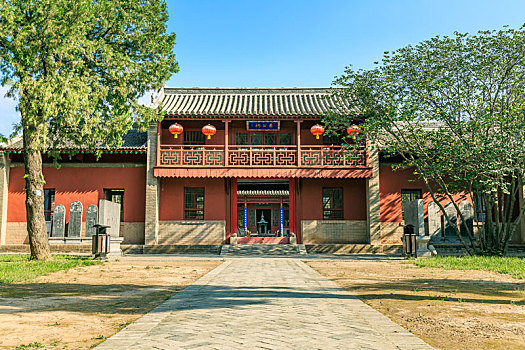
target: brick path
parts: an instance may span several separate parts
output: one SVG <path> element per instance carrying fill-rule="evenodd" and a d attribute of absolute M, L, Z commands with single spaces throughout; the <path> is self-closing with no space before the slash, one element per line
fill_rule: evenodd
<path fill-rule="evenodd" d="M 244 258 L 240 259 L 230 259 L 155 309 L 104 342 L 96 349 L 306 349 L 432 349 L 429 345 L 343 290 L 297 259 Z"/>

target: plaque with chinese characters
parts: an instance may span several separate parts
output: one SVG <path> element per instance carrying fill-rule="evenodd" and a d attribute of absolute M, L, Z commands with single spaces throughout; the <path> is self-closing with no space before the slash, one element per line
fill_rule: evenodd
<path fill-rule="evenodd" d="M 247 121 L 247 131 L 279 131 L 280 129 L 280 121 Z"/>

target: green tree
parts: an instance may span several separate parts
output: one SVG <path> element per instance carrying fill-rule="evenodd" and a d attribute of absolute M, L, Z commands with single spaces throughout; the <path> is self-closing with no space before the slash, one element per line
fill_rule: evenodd
<path fill-rule="evenodd" d="M 388 154 L 402 157 L 401 167 L 412 167 L 416 176 L 423 181 L 444 214 L 440 200 L 451 201 L 458 211 L 458 194 L 462 194 L 462 198 L 477 196 L 485 204 L 487 212 L 485 223 L 476 235 L 463 224 L 469 233 L 464 237 L 455 231 L 469 253 L 504 254 L 510 239 L 518 227 L 523 213 L 523 209 L 516 215 L 517 199 L 525 169 L 525 28 L 517 30 L 504 28 L 498 31 L 481 31 L 474 35 L 456 33 L 451 37 L 438 37 L 385 54 L 376 68 L 368 70 L 354 70 L 349 67 L 334 83 L 345 88 L 333 90 L 341 102 L 336 110 L 325 120 L 333 133 L 357 120 L 361 121 L 363 136 L 380 147 Z"/>
<path fill-rule="evenodd" d="M 57 146 L 66 144 L 91 150 L 103 144 L 109 147 L 118 146 L 123 134 L 136 123 L 144 127 L 151 121 L 160 119 L 160 113 L 137 103 L 138 98 L 150 90 L 157 88 L 179 69 L 172 50 L 175 42 L 175 34 L 166 32 L 166 23 L 168 18 L 166 2 L 159 0 L 37 0 L 0 0 L 0 84 L 10 87 L 7 95 L 17 99 L 21 121 L 18 129 L 23 135 L 26 193 L 27 226 L 32 256 L 37 259 L 50 259 L 50 250 L 45 227 L 43 188 L 45 182 L 42 171 L 42 151 L 59 158 Z"/>

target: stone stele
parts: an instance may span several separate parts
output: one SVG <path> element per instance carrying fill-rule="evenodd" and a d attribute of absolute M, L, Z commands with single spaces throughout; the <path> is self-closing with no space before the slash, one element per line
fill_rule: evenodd
<path fill-rule="evenodd" d="M 87 207 L 86 214 L 86 225 L 85 236 L 88 237 L 92 237 L 96 232 L 96 228 L 92 226 L 98 223 L 98 208 L 97 206 L 92 204 Z"/>
<path fill-rule="evenodd" d="M 469 231 L 473 234 L 473 208 L 472 204 L 468 201 L 464 200 L 458 204 L 459 209 L 462 216 Z M 460 232 L 462 236 L 468 236 L 467 230 L 464 225 L 461 221 L 460 228 Z"/>
<path fill-rule="evenodd" d="M 52 236 L 53 237 L 64 237 L 65 233 L 65 213 L 66 209 L 64 205 L 60 204 L 59 204 L 57 205 L 56 205 L 53 211 Z"/>
<path fill-rule="evenodd" d="M 405 225 L 414 225 L 415 233 L 420 236 L 425 236 L 424 217 L 424 208 L 422 199 L 418 199 L 405 203 L 404 210 Z"/>
<path fill-rule="evenodd" d="M 118 238 L 120 231 L 120 204 L 111 201 L 105 200 L 99 200 L 99 224 L 109 226 L 107 232 L 112 238 L 114 237 Z"/>
<path fill-rule="evenodd" d="M 69 210 L 69 218 L 68 233 L 68 237 L 80 237 L 81 235 L 82 221 L 83 207 L 82 203 L 78 201 L 75 201 L 71 203 Z"/>
<path fill-rule="evenodd" d="M 427 209 L 428 213 L 428 221 L 429 235 L 432 237 L 440 238 L 441 236 L 441 213 L 438 204 L 432 201 L 432 202 L 428 203 Z"/>
<path fill-rule="evenodd" d="M 449 202 L 444 206 L 445 212 L 446 215 L 451 222 L 451 226 L 445 217 L 444 224 L 444 234 L 446 238 L 458 237 L 457 236 L 456 232 L 453 226 L 454 224 L 457 228 L 457 212 L 455 207 L 453 203 Z"/>

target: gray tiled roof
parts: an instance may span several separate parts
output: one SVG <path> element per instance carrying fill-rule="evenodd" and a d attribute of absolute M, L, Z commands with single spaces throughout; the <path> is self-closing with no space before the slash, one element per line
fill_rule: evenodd
<path fill-rule="evenodd" d="M 140 132 L 135 129 L 130 129 L 123 137 L 123 144 L 117 149 L 147 150 L 147 132 Z M 4 144 L 0 144 L 0 149 L 15 150 L 19 150 L 23 148 L 23 140 L 20 134 Z M 82 149 L 83 147 L 77 145 L 73 142 L 69 141 L 65 141 L 57 148 L 62 149 Z M 99 148 L 105 148 L 102 144 Z"/>
<path fill-rule="evenodd" d="M 241 115 L 256 116 L 320 116 L 336 107 L 335 103 L 329 88 L 162 88 L 153 103 L 157 104 L 162 103 L 165 114 L 171 116 L 237 116 Z"/>

